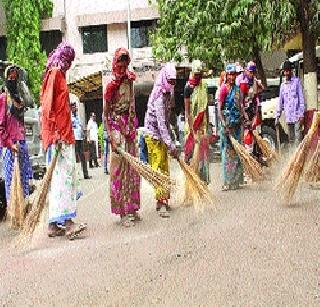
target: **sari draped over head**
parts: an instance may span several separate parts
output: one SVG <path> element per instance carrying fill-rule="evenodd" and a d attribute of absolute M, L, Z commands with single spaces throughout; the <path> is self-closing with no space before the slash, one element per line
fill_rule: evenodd
<path fill-rule="evenodd" d="M 188 82 L 189 86 L 193 87 L 193 92 L 190 98 L 190 115 L 192 118 L 193 127 L 192 125 L 193 134 L 190 130 L 190 128 L 186 122 L 186 139 L 184 151 L 187 160 L 194 159 L 199 161 L 198 165 L 200 178 L 209 183 L 209 177 L 208 167 L 209 159 L 209 144 L 207 134 L 207 125 L 208 121 L 207 117 L 208 95 L 206 82 L 202 79 L 195 78 L 195 74 L 202 72 L 202 65 L 200 61 L 197 60 L 192 63 L 192 71 Z M 197 142 L 199 145 L 199 150 L 195 150 L 196 144 Z"/>
<path fill-rule="evenodd" d="M 115 53 L 112 64 L 112 76 L 107 84 L 104 96 L 105 101 L 105 105 L 104 109 L 105 117 L 111 129 L 109 137 L 115 142 L 117 146 L 131 155 L 136 157 L 136 147 L 135 142 L 136 136 L 137 120 L 135 110 L 135 104 L 133 86 L 133 82 L 135 79 L 135 74 L 127 69 L 130 62 L 129 52 L 124 48 L 118 48 Z M 125 159 L 115 152 L 112 151 L 110 167 L 110 184 L 111 212 L 118 215 L 123 216 L 134 213 L 140 209 L 140 176 Z M 124 72 L 119 69 L 117 64 L 121 59 L 125 55 L 127 68 Z"/>

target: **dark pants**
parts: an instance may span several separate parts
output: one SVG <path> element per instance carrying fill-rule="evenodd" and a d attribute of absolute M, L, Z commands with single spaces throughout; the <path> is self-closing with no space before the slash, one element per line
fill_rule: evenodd
<path fill-rule="evenodd" d="M 94 164 L 97 168 L 98 166 L 97 156 L 96 147 L 96 142 L 94 141 L 90 141 L 89 144 L 90 157 L 89 158 L 89 167 L 93 167 L 93 164 L 92 164 L 94 161 Z"/>
<path fill-rule="evenodd" d="M 84 154 L 84 141 L 82 140 L 76 140 L 75 149 L 76 156 L 77 158 L 77 162 L 80 160 L 81 163 L 84 176 L 84 177 L 88 177 L 88 172 L 87 163 Z"/>
<path fill-rule="evenodd" d="M 298 145 L 301 140 L 301 134 L 302 136 L 301 127 L 300 123 L 289 123 L 288 126 L 288 132 L 289 142 L 291 145 L 296 144 L 294 145 Z"/>

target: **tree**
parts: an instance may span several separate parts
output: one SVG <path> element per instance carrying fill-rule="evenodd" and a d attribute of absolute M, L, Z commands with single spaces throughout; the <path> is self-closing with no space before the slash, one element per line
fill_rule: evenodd
<path fill-rule="evenodd" d="M 160 19 L 157 30 L 153 37 L 153 49 L 156 57 L 165 60 L 173 58 L 181 60 L 181 50 L 186 50 L 187 54 L 190 59 L 197 57 L 210 65 L 228 61 L 255 59 L 262 81 L 266 85 L 266 79 L 261 59 L 262 52 L 282 47 L 284 34 L 291 35 L 303 24 L 301 14 L 298 9 L 301 5 L 309 7 L 308 29 L 319 29 L 319 0 L 283 0 L 279 1 L 271 0 L 182 0 L 177 1 L 167 0 L 156 0 L 160 13 Z M 314 62 L 309 67 L 315 69 Z"/>
<path fill-rule="evenodd" d="M 317 39 L 320 34 L 320 4 L 319 0 L 287 0 L 292 8 L 290 16 L 290 23 L 286 30 L 290 33 L 294 27 L 298 28 L 302 34 L 303 48 L 304 74 L 304 86 L 307 105 L 308 109 L 317 109 L 317 69 L 316 46 Z M 283 16 L 286 13 L 280 0 L 279 5 Z"/>
<path fill-rule="evenodd" d="M 28 83 L 36 101 L 38 102 L 41 83 L 41 76 L 43 72 L 46 59 L 45 53 L 41 51 L 40 42 L 40 27 L 41 19 L 51 16 L 53 4 L 50 0 L 2 0 L 6 16 L 7 54 L 8 60 L 25 68 L 28 73 Z"/>
<path fill-rule="evenodd" d="M 154 53 L 156 57 L 164 59 L 173 58 L 177 59 L 181 58 L 181 49 L 185 47 L 189 58 L 198 58 L 210 65 L 221 63 L 226 61 L 245 60 L 255 59 L 256 60 L 261 79 L 266 83 L 266 79 L 261 59 L 261 52 L 271 50 L 275 42 L 281 40 L 273 32 L 273 22 L 274 16 L 273 11 L 274 1 L 270 0 L 263 1 L 257 0 L 197 0 L 177 1 L 157 0 L 161 17 L 159 22 L 157 31 L 153 37 L 154 41 Z"/>

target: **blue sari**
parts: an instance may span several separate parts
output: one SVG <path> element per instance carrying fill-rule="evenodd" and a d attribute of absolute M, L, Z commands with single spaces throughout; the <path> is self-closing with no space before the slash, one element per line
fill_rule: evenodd
<path fill-rule="evenodd" d="M 237 188 L 241 184 L 243 183 L 243 169 L 241 161 L 239 157 L 233 147 L 230 140 L 225 128 L 222 124 L 220 130 L 221 146 L 222 170 L 224 185 Z M 239 106 L 240 90 L 238 86 L 234 85 L 229 91 L 223 103 L 223 112 L 226 124 L 229 129 L 230 133 L 229 134 L 234 138 L 241 144 L 241 134 L 242 134 L 240 122 L 240 113 Z"/>

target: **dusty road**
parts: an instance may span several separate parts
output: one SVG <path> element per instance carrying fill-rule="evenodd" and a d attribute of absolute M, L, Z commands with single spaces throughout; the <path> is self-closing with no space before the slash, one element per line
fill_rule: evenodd
<path fill-rule="evenodd" d="M 110 214 L 108 203 L 108 178 L 99 170 L 92 171 L 94 179 L 82 182 L 85 195 L 79 203 L 79 220 L 88 222 L 89 230 L 83 239 L 70 242 L 63 238 L 49 239 L 43 233 L 30 251 L 22 251 L 11 247 L 16 233 L 8 231 L 6 225 L 0 224 L 0 305 L 7 306 L 320 306 L 320 237 L 319 233 L 320 217 L 319 191 L 304 189 L 299 191 L 296 205 L 288 207 L 279 203 L 270 183 L 260 186 L 249 186 L 239 192 L 220 192 L 220 173 L 218 165 L 214 164 L 212 189 L 217 198 L 217 204 L 202 213 L 198 213 L 192 208 L 178 208 L 173 211 L 170 219 L 160 219 L 155 212 L 151 188 L 144 182 L 141 214 L 144 220 L 133 228 L 125 229 L 118 225 L 118 220 Z M 177 190 L 173 201 L 178 204 L 183 192 Z M 181 173 L 175 168 L 175 176 L 181 179 Z"/>

